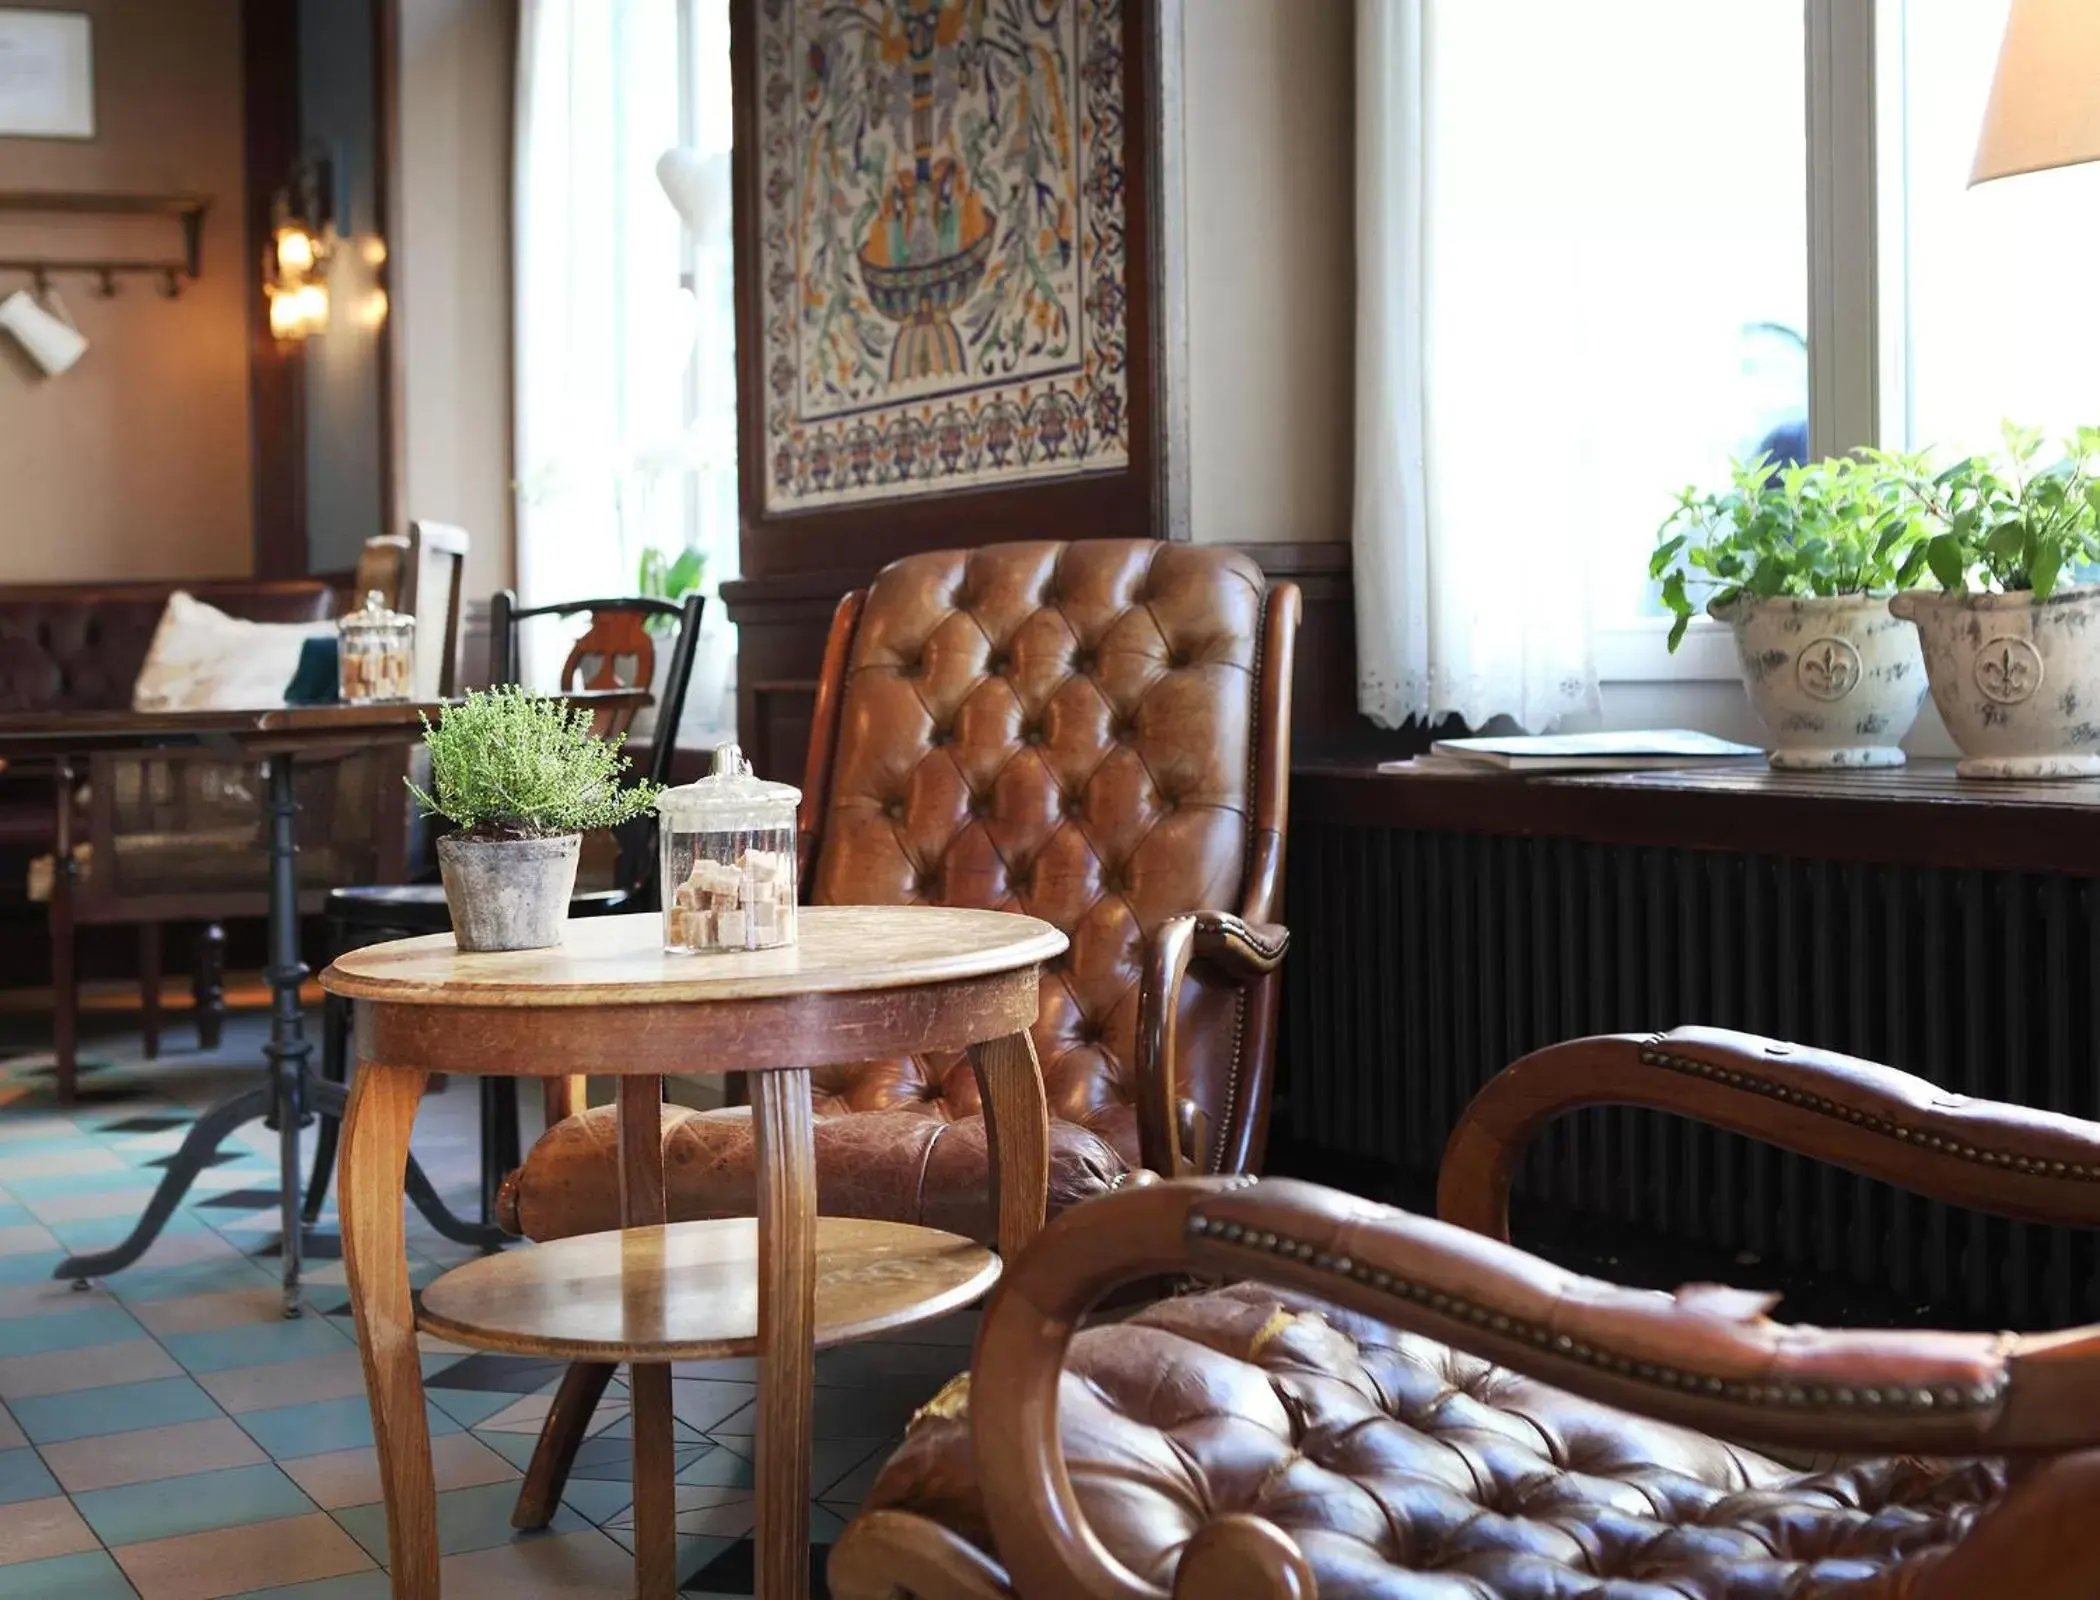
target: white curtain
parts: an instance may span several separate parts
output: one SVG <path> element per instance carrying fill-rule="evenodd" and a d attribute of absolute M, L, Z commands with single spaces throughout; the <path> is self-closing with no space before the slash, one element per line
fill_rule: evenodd
<path fill-rule="evenodd" d="M 1478 0 L 1357 0 L 1356 189 L 1356 458 L 1353 517 L 1360 711 L 1383 727 L 1454 713 L 1474 727 L 1504 714 L 1534 732 L 1598 705 L 1587 552 L 1568 521 L 1603 426 L 1584 414 L 1581 306 L 1555 287 L 1555 236 L 1538 227 L 1535 196 L 1498 193 L 1503 174 L 1520 170 L 1526 133 L 1491 70 L 1498 29 L 1522 28 L 1521 7 Z"/>
<path fill-rule="evenodd" d="M 687 706 L 686 729 L 722 727 L 734 641 L 711 592 L 736 571 L 733 363 L 726 206 L 715 207 L 705 225 L 723 236 L 702 238 L 684 223 L 657 173 L 665 153 L 682 148 L 698 158 L 728 144 L 726 6 L 723 0 L 523 0 L 518 68 L 514 192 L 514 398 L 519 590 L 523 604 L 636 593 L 642 554 L 699 548 L 706 557 L 710 615 Z M 545 685 L 567 645 L 553 628 L 522 638 L 527 680 Z"/>

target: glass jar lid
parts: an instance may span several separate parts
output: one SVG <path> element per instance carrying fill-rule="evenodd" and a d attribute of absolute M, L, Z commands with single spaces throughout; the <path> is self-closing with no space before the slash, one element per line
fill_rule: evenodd
<path fill-rule="evenodd" d="M 801 795 L 795 786 L 759 779 L 738 745 L 730 742 L 715 749 L 710 775 L 689 785 L 668 789 L 658 797 L 657 810 L 664 824 L 673 831 L 688 833 L 737 829 L 792 826 Z"/>
<path fill-rule="evenodd" d="M 388 609 L 380 590 L 368 591 L 363 606 L 342 616 L 337 624 L 340 634 L 346 637 L 368 634 L 382 634 L 398 637 L 411 634 L 415 626 L 414 616 Z"/>

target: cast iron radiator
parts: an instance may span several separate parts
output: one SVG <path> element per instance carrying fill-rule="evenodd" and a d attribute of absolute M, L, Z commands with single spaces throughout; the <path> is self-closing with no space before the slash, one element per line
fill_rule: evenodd
<path fill-rule="evenodd" d="M 1432 1175 L 1458 1111 L 1497 1068 L 1540 1045 L 1588 1033 L 1658 1031 L 1689 1022 L 1739 1028 L 1885 1061 L 1959 1092 L 2093 1117 L 2100 1097 L 2100 883 L 2080 877 L 1836 864 L 1743 854 L 1317 824 L 1293 827 L 1285 910 L 1294 934 L 1284 1009 L 1278 1119 L 1296 1141 Z M 2100 1242 L 2093 1233 L 1984 1219 L 1658 1112 L 1595 1108 L 1557 1120 L 1535 1142 L 1520 1181 L 1529 1197 L 1824 1274 L 1833 1274 L 2027 1328 L 2100 1318 Z"/>

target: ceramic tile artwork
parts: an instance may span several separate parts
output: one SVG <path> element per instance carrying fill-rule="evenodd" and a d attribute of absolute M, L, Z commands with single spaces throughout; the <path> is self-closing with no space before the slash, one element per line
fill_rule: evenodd
<path fill-rule="evenodd" d="M 761 253 L 765 506 L 770 512 L 849 504 L 1120 469 L 1129 463 L 1122 0 L 986 7 L 977 0 L 767 0 L 759 8 Z"/>
<path fill-rule="evenodd" d="M 275 1285 L 274 1136 L 251 1124 L 179 1210 L 164 1243 L 139 1266 L 80 1291 L 49 1277 L 63 1250 L 114 1243 L 143 1204 L 169 1146 L 200 1109 L 259 1070 L 261 1019 L 236 1015 L 220 1052 L 200 1056 L 177 1035 L 159 1062 L 142 1061 L 135 1036 L 116 1032 L 89 1039 L 93 1102 L 62 1112 L 51 1099 L 48 1052 L 14 1019 L 0 1019 L 0 1312 L 0 1599 L 133 1600 L 384 1600 L 385 1519 L 330 1203 L 299 1320 L 282 1319 Z M 556 1363 L 467 1351 L 426 1336 L 423 1359 L 438 1490 L 445 1593 L 621 1597 L 632 1593 L 631 1444 L 625 1383 L 616 1380 L 594 1417 L 559 1513 L 547 1532 L 522 1536 L 509 1527 L 510 1505 L 562 1367 Z M 966 1363 L 974 1315 L 820 1355 L 811 1487 L 815 1570 L 871 1483 L 909 1412 Z M 753 1361 L 678 1365 L 674 1377 L 680 1570 L 686 1595 L 751 1595 Z M 415 1129 L 417 1156 L 456 1210 L 473 1205 L 477 1106 L 469 1079 L 427 1101 Z M 463 1257 L 410 1211 L 411 1273 L 419 1284 Z"/>

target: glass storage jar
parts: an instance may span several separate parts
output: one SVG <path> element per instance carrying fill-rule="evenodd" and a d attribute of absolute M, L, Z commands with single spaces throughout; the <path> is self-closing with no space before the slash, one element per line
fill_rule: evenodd
<path fill-rule="evenodd" d="M 676 953 L 766 949 L 794 943 L 796 894 L 795 828 L 800 792 L 792 786 L 758 779 L 740 749 L 732 743 L 715 750 L 710 776 L 664 793 L 658 800 L 664 949 Z"/>
<path fill-rule="evenodd" d="M 379 590 L 369 591 L 363 606 L 338 620 L 339 698 L 348 705 L 404 701 L 412 699 L 415 618 L 388 609 Z"/>

